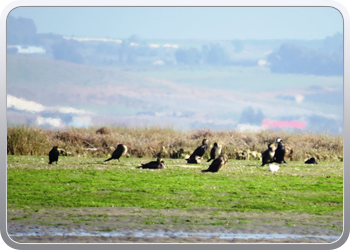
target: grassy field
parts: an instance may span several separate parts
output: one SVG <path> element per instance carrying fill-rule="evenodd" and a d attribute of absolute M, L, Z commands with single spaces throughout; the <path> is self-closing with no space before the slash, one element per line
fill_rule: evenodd
<path fill-rule="evenodd" d="M 343 167 L 341 162 L 335 163 L 323 163 L 316 165 L 309 165 L 298 162 L 292 162 L 282 165 L 281 169 L 274 174 L 268 171 L 268 167 L 260 167 L 260 161 L 241 161 L 231 160 L 225 168 L 216 173 L 202 173 L 201 170 L 207 168 L 209 164 L 205 163 L 193 165 L 187 164 L 181 159 L 165 159 L 167 168 L 163 170 L 150 170 L 134 168 L 152 159 L 122 158 L 120 163 L 115 160 L 104 164 L 102 158 L 96 158 L 60 157 L 58 165 L 47 165 L 47 156 L 8 156 L 8 172 L 7 176 L 8 186 L 8 209 L 17 208 L 36 209 L 60 207 L 64 208 L 75 207 L 134 207 L 152 209 L 185 209 L 210 208 L 223 212 L 260 212 L 267 213 L 286 212 L 305 213 L 319 215 L 342 211 L 343 207 Z"/>
<path fill-rule="evenodd" d="M 146 84 L 150 84 L 150 78 L 162 79 L 182 84 L 187 83 L 202 87 L 212 86 L 215 81 L 214 89 L 237 90 L 252 92 L 262 91 L 274 91 L 289 88 L 304 88 L 312 86 L 321 86 L 326 85 L 330 87 L 341 88 L 343 83 L 342 77 L 336 76 L 327 77 L 311 75 L 303 75 L 289 74 L 287 78 L 284 74 L 277 74 L 271 73 L 269 69 L 256 66 L 252 67 L 231 66 L 217 67 L 198 65 L 194 66 L 160 67 L 148 66 L 98 67 L 82 65 L 61 61 L 55 61 L 18 55 L 9 54 L 7 58 L 8 70 L 8 83 L 9 87 L 13 86 L 20 87 L 25 86 L 35 88 L 56 86 L 59 83 L 70 84 L 74 82 L 74 86 L 84 87 L 116 85 L 122 83 L 131 85 L 135 87 Z M 50 79 L 51 85 L 47 85 L 47 79 Z"/>
<path fill-rule="evenodd" d="M 259 67 L 242 67 L 228 66 L 230 67 L 216 68 L 202 68 L 197 67 L 192 69 L 175 69 L 151 71 L 143 71 L 141 74 L 146 76 L 169 80 L 178 83 L 178 84 L 189 83 L 199 87 L 209 87 L 219 89 L 247 92 L 272 91 L 289 88 L 304 88 L 317 85 L 324 85 L 328 84 L 335 87 L 341 86 L 342 82 L 340 77 L 326 77 L 310 75 L 308 76 L 291 74 L 286 77 L 283 75 L 277 74 L 273 74 L 267 69 Z M 213 86 L 213 81 L 216 84 Z"/>
<path fill-rule="evenodd" d="M 135 167 L 154 159 L 150 158 L 120 158 L 121 162 L 115 161 L 103 162 L 106 158 L 90 157 L 60 157 L 58 164 L 48 165 L 48 156 L 18 156 L 8 155 L 7 182 L 7 220 L 9 233 L 24 232 L 72 232 L 82 230 L 86 232 L 130 232 L 138 233 L 167 232 L 171 233 L 184 232 L 204 233 L 208 232 L 216 234 L 235 233 L 251 234 L 324 235 L 339 237 L 343 230 L 343 162 L 323 162 L 317 165 L 308 165 L 298 161 L 289 162 L 282 165 L 277 173 L 270 172 L 267 166 L 261 167 L 260 161 L 242 160 L 229 160 L 227 166 L 216 173 L 202 173 L 201 170 L 206 169 L 210 163 L 188 164 L 182 159 L 165 159 L 166 169 L 158 170 L 139 169 Z M 236 239 L 204 238 L 192 236 L 188 238 L 113 237 L 79 237 L 24 236 L 13 238 L 18 242 L 49 242 L 53 243 L 68 242 L 137 242 L 171 242 L 175 243 L 188 242 L 252 242 Z M 293 241 L 285 240 L 280 242 L 330 242 L 328 241 L 315 241 L 311 238 Z M 261 239 L 257 242 L 279 242 Z"/>

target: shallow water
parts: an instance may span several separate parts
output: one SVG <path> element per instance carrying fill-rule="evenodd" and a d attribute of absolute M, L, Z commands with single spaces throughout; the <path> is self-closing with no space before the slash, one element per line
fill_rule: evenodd
<path fill-rule="evenodd" d="M 142 232 L 128 230 L 122 231 L 114 231 L 102 232 L 98 231 L 88 232 L 84 230 L 76 230 L 68 232 L 62 229 L 37 229 L 32 229 L 21 232 L 9 233 L 9 237 L 44 236 L 85 236 L 92 237 L 90 236 L 101 237 L 146 237 L 151 238 L 155 237 L 174 238 L 185 238 L 190 237 L 207 238 L 211 238 L 216 237 L 222 239 L 320 239 L 324 240 L 328 242 L 333 242 L 339 239 L 339 236 L 319 235 L 304 235 L 282 234 L 260 234 L 238 233 L 229 233 L 207 232 L 190 232 L 182 231 L 178 232 L 174 231 L 164 232 L 165 231 L 153 232 Z"/>

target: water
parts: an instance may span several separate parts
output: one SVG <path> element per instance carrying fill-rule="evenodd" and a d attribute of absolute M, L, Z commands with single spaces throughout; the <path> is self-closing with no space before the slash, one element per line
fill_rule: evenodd
<path fill-rule="evenodd" d="M 114 231 L 102 232 L 98 231 L 88 232 L 84 230 L 77 230 L 69 232 L 62 229 L 47 229 L 43 230 L 39 229 L 28 229 L 24 232 L 9 233 L 9 237 L 42 236 L 74 236 L 117 237 L 143 237 L 152 238 L 156 237 L 171 238 L 185 238 L 190 237 L 209 238 L 216 237 L 222 239 L 320 239 L 324 240 L 328 242 L 333 242 L 339 239 L 339 236 L 317 235 L 305 235 L 283 234 L 260 234 L 238 233 L 229 233 L 207 232 L 190 232 L 182 231 L 178 232 L 174 231 L 164 232 L 166 231 L 153 232 L 125 230 L 123 231 Z"/>

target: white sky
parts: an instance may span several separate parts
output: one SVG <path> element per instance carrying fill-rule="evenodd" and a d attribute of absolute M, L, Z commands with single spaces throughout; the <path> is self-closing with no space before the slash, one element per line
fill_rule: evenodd
<path fill-rule="evenodd" d="M 25 17 L 33 19 L 37 27 L 37 33 L 52 33 L 69 36 L 86 37 L 125 38 L 136 34 L 142 38 L 169 39 L 212 39 L 216 40 L 249 39 L 321 39 L 339 32 L 343 33 L 343 20 L 340 12 L 332 7 L 18 7 L 9 13 L 15 17 Z"/>

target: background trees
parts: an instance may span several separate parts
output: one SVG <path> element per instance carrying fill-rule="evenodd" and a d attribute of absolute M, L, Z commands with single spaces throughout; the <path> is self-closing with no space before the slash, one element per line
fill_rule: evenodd
<path fill-rule="evenodd" d="M 328 37 L 323 41 L 323 45 L 321 48 L 315 49 L 300 45 L 291 43 L 286 43 L 281 45 L 278 50 L 275 51 L 268 56 L 268 60 L 270 69 L 273 73 L 283 73 L 308 74 L 329 76 L 334 75 L 343 75 L 343 42 L 341 34 L 337 34 L 332 37 Z"/>
<path fill-rule="evenodd" d="M 173 42 L 180 44 L 175 47 L 164 46 L 169 41 L 157 41 L 150 39 L 146 40 L 136 35 L 116 41 L 95 40 L 79 41 L 56 34 L 38 34 L 36 26 L 32 19 L 9 16 L 7 22 L 7 38 L 8 52 L 17 53 L 16 46 L 34 46 L 43 47 L 47 53 L 45 56 L 80 64 L 87 64 L 100 66 L 117 64 L 122 65 L 150 65 L 160 61 L 157 65 L 198 65 L 223 66 L 230 65 L 246 67 L 257 67 L 262 60 L 265 67 L 269 68 L 272 73 L 303 74 L 309 74 L 327 76 L 343 76 L 343 34 L 339 33 L 316 41 L 283 40 L 279 41 L 268 40 L 260 41 L 241 40 L 223 41 L 191 41 L 181 40 Z"/>

